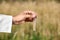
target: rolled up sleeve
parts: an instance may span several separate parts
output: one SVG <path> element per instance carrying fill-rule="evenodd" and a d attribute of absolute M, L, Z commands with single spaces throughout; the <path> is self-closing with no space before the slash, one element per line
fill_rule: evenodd
<path fill-rule="evenodd" d="M 0 32 L 2 32 L 11 33 L 12 23 L 12 16 L 5 15 L 1 15 L 0 13 Z"/>

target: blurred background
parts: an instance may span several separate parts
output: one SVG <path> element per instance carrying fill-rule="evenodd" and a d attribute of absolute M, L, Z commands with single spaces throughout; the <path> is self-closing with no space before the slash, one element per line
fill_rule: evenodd
<path fill-rule="evenodd" d="M 18 25 L 13 25 L 12 29 L 12 33 L 0 33 L 0 40 L 60 40 L 60 0 L 0 0 L 0 14 L 4 14 L 11 15 L 13 16 L 18 14 L 22 12 L 23 11 L 28 10 L 35 11 L 37 14 L 37 16 L 38 14 L 37 19 L 35 23 L 36 23 L 35 27 L 36 25 L 36 31 L 33 31 L 33 25 L 34 23 L 33 22 L 29 23 L 31 22 L 26 23 L 28 22 Z"/>

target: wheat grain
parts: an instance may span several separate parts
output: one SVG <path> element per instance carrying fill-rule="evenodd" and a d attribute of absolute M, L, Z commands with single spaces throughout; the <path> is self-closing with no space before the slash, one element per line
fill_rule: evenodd
<path fill-rule="evenodd" d="M 33 31 L 36 31 L 36 18 L 33 22 Z"/>

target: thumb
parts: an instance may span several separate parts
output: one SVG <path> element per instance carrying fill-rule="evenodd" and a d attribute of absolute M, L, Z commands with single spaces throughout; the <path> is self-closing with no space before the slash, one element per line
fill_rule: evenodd
<path fill-rule="evenodd" d="M 29 15 L 26 15 L 26 18 L 31 18 L 33 16 Z"/>

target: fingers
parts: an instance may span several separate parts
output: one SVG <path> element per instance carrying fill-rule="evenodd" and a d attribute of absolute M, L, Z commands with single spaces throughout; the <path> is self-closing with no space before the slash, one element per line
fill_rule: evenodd
<path fill-rule="evenodd" d="M 32 22 L 37 16 L 35 12 L 31 11 L 24 11 L 24 13 L 26 16 L 26 17 L 25 21 L 28 22 Z"/>
<path fill-rule="evenodd" d="M 24 11 L 24 12 L 26 15 L 30 15 L 32 18 L 36 18 L 37 16 L 37 14 L 35 12 L 31 11 Z"/>

